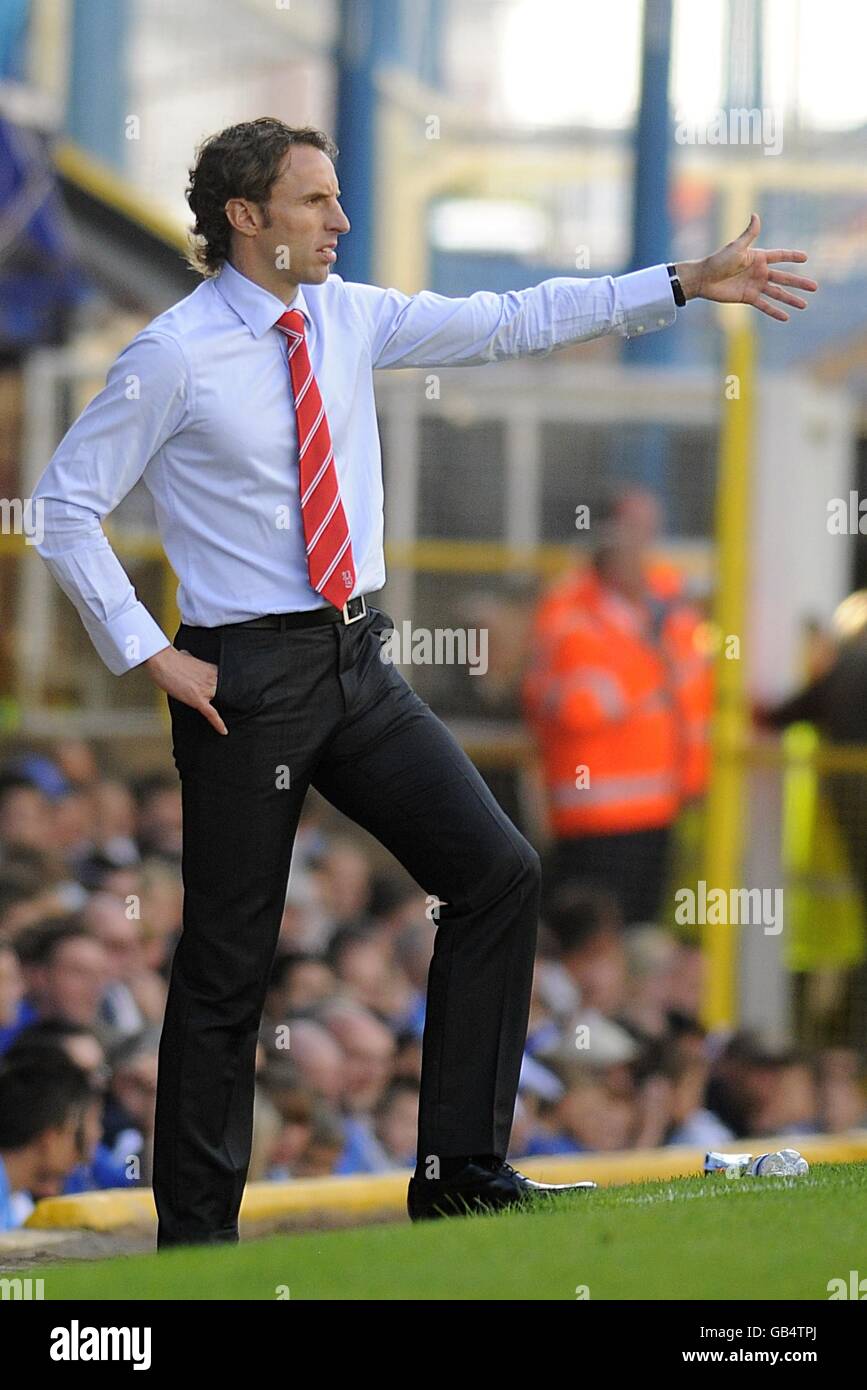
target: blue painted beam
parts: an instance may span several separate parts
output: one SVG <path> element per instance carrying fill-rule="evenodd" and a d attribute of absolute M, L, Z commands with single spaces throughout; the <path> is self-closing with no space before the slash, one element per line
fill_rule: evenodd
<path fill-rule="evenodd" d="M 335 138 L 340 151 L 336 168 L 343 195 L 342 204 L 353 228 L 340 242 L 339 273 L 347 280 L 370 281 L 375 273 L 375 223 L 379 212 L 375 176 L 378 165 L 376 71 L 387 65 L 408 68 L 424 81 L 436 86 L 441 78 L 443 0 L 340 0 L 340 34 L 337 46 L 337 116 Z"/>
<path fill-rule="evenodd" d="M 27 44 L 30 13 L 30 0 L 4 0 L 0 7 L 0 76 L 22 83 L 27 81 Z"/>
<path fill-rule="evenodd" d="M 129 114 L 127 68 L 127 43 L 129 32 L 129 0 L 74 0 L 71 21 L 71 65 L 66 125 L 70 138 L 92 154 L 117 170 L 124 170 L 128 145 L 124 124 Z"/>
<path fill-rule="evenodd" d="M 672 233 L 669 198 L 672 121 L 668 98 L 671 46 L 672 0 L 646 0 L 644 12 L 640 103 L 634 143 L 635 154 L 631 270 L 673 259 L 671 240 Z M 670 361 L 673 346 L 670 333 L 662 332 L 627 343 L 626 358 L 645 363 Z"/>
<path fill-rule="evenodd" d="M 673 260 L 669 203 L 670 161 L 672 123 L 668 97 L 671 51 L 672 0 L 644 0 L 640 104 L 634 142 L 635 150 L 631 270 Z M 670 483 L 670 444 L 666 428 L 648 425 L 642 432 L 638 481 L 656 493 L 666 514 Z M 624 343 L 623 360 L 644 365 L 670 363 L 674 347 L 671 329 Z"/>

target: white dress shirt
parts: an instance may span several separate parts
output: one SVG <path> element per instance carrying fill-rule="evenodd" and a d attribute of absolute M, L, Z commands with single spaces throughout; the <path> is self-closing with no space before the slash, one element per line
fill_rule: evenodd
<path fill-rule="evenodd" d="M 100 524 L 142 477 L 152 495 L 163 548 L 179 581 L 176 602 L 187 625 L 214 627 L 267 614 L 320 608 L 325 602 L 309 583 L 299 498 L 296 429 L 285 337 L 272 326 L 288 306 L 228 264 L 151 322 L 123 349 L 108 372 L 107 383 L 70 428 L 38 481 L 33 500 L 41 500 L 43 540 L 35 547 L 76 608 L 103 662 L 120 675 L 171 643 L 137 596 Z M 673 324 L 677 313 L 667 269 L 661 265 L 617 277 L 551 278 L 529 289 L 501 294 L 482 290 L 462 299 L 347 282 L 334 272 L 323 284 L 300 287 L 290 305 L 304 314 L 309 354 L 328 420 L 357 576 L 352 595 L 375 592 L 385 585 L 382 472 L 372 368 L 467 366 L 545 353 L 614 332 L 626 338 Z"/>

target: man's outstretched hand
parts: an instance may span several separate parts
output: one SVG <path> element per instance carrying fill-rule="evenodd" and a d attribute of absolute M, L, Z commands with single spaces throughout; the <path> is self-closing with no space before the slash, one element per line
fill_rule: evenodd
<path fill-rule="evenodd" d="M 676 267 L 686 299 L 702 297 L 720 303 L 741 303 L 751 305 L 776 320 L 786 323 L 790 315 L 769 301 L 774 300 L 798 309 L 806 309 L 806 301 L 794 294 L 787 287 L 811 293 L 819 287 L 813 280 L 771 267 L 779 263 L 804 263 L 808 258 L 806 252 L 779 248 L 767 250 L 752 246 L 761 228 L 760 218 L 754 212 L 746 229 L 738 238 L 704 259 L 678 263 Z"/>

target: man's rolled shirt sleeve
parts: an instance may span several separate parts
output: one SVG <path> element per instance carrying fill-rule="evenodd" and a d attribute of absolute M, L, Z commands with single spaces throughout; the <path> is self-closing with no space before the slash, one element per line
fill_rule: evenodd
<path fill-rule="evenodd" d="M 628 338 L 668 327 L 676 321 L 676 307 L 666 265 L 658 265 L 624 275 L 589 278 L 555 277 L 528 289 L 503 293 L 481 290 L 463 298 L 451 298 L 426 290 L 410 296 L 398 290 L 341 280 L 369 344 L 372 366 L 379 368 L 481 365 L 511 358 L 545 355 L 559 348 L 613 333 Z"/>
<path fill-rule="evenodd" d="M 33 502 L 41 502 L 43 539 L 34 546 L 77 611 L 100 657 L 113 674 L 123 674 L 172 643 L 141 602 L 102 529 L 101 521 L 129 493 L 159 449 L 185 423 L 190 407 L 190 377 L 181 347 L 171 336 L 145 329 L 119 354 L 109 371 L 105 388 L 91 401 L 62 440 L 34 489 Z"/>

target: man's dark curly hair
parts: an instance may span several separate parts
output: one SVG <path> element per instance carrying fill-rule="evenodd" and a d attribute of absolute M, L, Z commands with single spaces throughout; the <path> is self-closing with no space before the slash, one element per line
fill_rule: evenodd
<path fill-rule="evenodd" d="M 284 155 L 292 145 L 309 145 L 320 150 L 334 162 L 338 153 L 336 145 L 327 134 L 313 127 L 292 127 L 277 118 L 262 117 L 229 127 L 207 138 L 198 148 L 196 163 L 189 171 L 190 182 L 186 190 L 187 201 L 195 217 L 188 259 L 193 267 L 205 276 L 215 275 L 229 255 L 231 228 L 225 213 L 225 204 L 231 198 L 242 197 L 261 205 L 265 210 L 266 226 L 270 225 L 267 204 Z"/>

